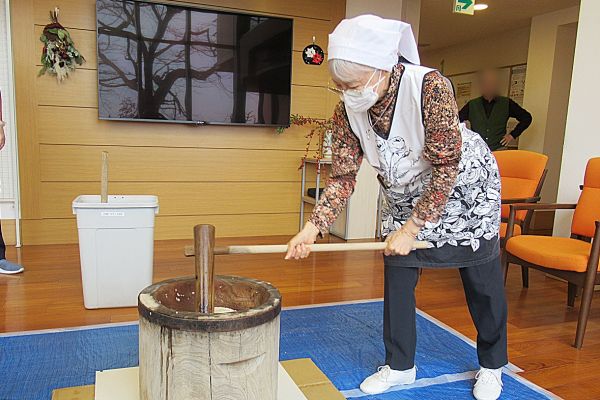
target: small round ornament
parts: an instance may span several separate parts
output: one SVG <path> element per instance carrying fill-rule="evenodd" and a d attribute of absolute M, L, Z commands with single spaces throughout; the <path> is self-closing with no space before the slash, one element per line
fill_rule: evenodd
<path fill-rule="evenodd" d="M 315 43 L 315 39 L 313 36 L 313 43 L 305 47 L 302 53 L 303 60 L 305 64 L 314 65 L 321 65 L 324 60 L 324 52 L 320 46 Z"/>

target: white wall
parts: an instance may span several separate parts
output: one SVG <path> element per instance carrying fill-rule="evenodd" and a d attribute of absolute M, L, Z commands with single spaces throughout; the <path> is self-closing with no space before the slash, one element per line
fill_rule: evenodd
<path fill-rule="evenodd" d="M 600 135 L 598 131 L 598 118 L 597 95 L 600 91 L 600 80 L 589 78 L 597 75 L 597 69 L 600 64 L 600 53 L 598 49 L 598 39 L 600 35 L 600 0 L 582 0 L 578 26 L 569 105 L 568 111 L 558 195 L 558 202 L 573 203 L 577 201 L 579 194 L 578 185 L 583 182 L 585 167 L 588 159 L 600 156 Z M 568 236 L 570 232 L 571 213 L 561 211 L 557 216 L 554 231 L 557 235 Z"/>
<path fill-rule="evenodd" d="M 519 140 L 519 148 L 543 153 L 551 91 L 551 86 L 555 55 L 558 27 L 577 22 L 579 13 L 579 7 L 572 7 L 558 11 L 537 16 L 532 19 L 527 65 L 528 65 L 523 106 L 533 115 L 533 121 L 531 125 Z"/>
<path fill-rule="evenodd" d="M 441 70 L 443 60 L 443 74 L 452 75 L 476 71 L 484 67 L 499 67 L 526 63 L 529 44 L 529 27 L 522 28 L 470 41 L 467 43 L 429 51 L 425 50 L 421 51 L 422 64 Z"/>
<path fill-rule="evenodd" d="M 373 14 L 385 18 L 401 20 L 402 18 L 402 6 L 403 0 L 375 0 L 371 1 L 359 0 L 346 0 L 346 18 L 350 18 L 362 14 Z"/>
<path fill-rule="evenodd" d="M 552 77 L 550 88 L 543 153 L 548 156 L 547 175 L 541 194 L 543 202 L 555 202 L 557 197 L 561 163 L 563 152 L 564 138 L 568 111 L 569 99 L 577 30 L 577 23 L 558 26 L 557 32 Z"/>
<path fill-rule="evenodd" d="M 400 20 L 410 23 L 412 25 L 414 36 L 418 39 L 419 26 L 420 18 L 421 0 L 371 0 L 367 1 L 363 0 L 346 0 L 346 18 L 350 18 L 362 14 L 373 14 L 384 18 Z"/>
<path fill-rule="evenodd" d="M 402 11 L 401 20 L 405 22 L 410 23 L 416 40 L 418 41 L 419 36 L 420 22 L 421 0 L 402 0 Z"/>
<path fill-rule="evenodd" d="M 548 173 L 542 192 L 543 201 L 548 202 L 556 201 L 557 196 L 570 86 L 579 7 L 573 7 L 533 17 L 530 26 L 443 49 L 422 52 L 422 60 L 424 64 L 441 70 L 443 60 L 443 72 L 448 76 L 477 70 L 483 67 L 510 65 L 527 63 L 527 76 L 523 106 L 533 114 L 533 124 L 519 139 L 519 148 L 545 153 L 549 156 Z"/>

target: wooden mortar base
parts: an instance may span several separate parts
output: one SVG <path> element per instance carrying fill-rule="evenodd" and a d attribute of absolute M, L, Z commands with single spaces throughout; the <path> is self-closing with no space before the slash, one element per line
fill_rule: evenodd
<path fill-rule="evenodd" d="M 228 332 L 251 328 L 269 322 L 279 315 L 281 308 L 281 296 L 278 290 L 269 283 L 252 279 L 232 276 L 216 276 L 214 279 L 215 307 L 234 309 L 236 313 L 216 313 L 208 314 L 195 312 L 196 292 L 195 278 L 177 278 L 158 283 L 143 290 L 140 294 L 138 304 L 139 315 L 152 323 L 168 328 L 193 332 Z"/>
<path fill-rule="evenodd" d="M 214 306 L 236 310 L 228 313 L 203 313 L 195 311 L 196 295 L 196 282 L 194 278 L 179 278 L 155 284 L 143 290 L 139 297 L 139 383 L 141 400 L 240 399 L 277 400 L 281 297 L 279 291 L 267 282 L 232 276 L 217 276 L 214 280 Z"/>

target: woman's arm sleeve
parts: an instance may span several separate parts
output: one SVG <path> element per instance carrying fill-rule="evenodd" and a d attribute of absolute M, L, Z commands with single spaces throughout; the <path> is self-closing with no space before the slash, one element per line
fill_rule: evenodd
<path fill-rule="evenodd" d="M 362 161 L 362 151 L 358 138 L 354 135 L 349 126 L 342 103 L 339 103 L 335 110 L 333 118 L 332 147 L 332 160 L 331 173 L 309 220 L 318 228 L 321 234 L 325 234 L 344 208 L 354 190 L 356 182 L 356 177 Z"/>
<path fill-rule="evenodd" d="M 458 175 L 461 156 L 462 139 L 460 131 L 457 106 L 453 95 L 447 86 L 440 72 L 435 71 L 426 75 L 423 85 L 423 121 L 425 129 L 425 142 L 423 156 L 433 164 L 432 177 L 416 204 L 412 214 L 416 217 L 427 222 L 435 222 L 439 219 L 443 212 Z"/>

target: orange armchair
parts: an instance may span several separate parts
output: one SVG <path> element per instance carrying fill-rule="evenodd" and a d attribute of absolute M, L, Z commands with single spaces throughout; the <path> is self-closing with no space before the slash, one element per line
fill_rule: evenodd
<path fill-rule="evenodd" d="M 548 159 L 546 155 L 534 152 L 522 150 L 508 150 L 506 151 L 497 151 L 493 153 L 498 164 L 502 187 L 502 220 L 500 232 L 501 243 L 504 244 L 506 235 L 510 204 L 523 203 L 537 203 L 540 199 L 540 194 L 547 172 L 546 167 Z M 533 210 L 519 210 L 516 214 L 513 236 L 527 233 L 533 213 Z M 522 281 L 524 287 L 528 287 L 528 269 L 522 266 Z"/>
<path fill-rule="evenodd" d="M 523 204 L 511 205 L 510 209 L 504 259 L 504 271 L 506 275 L 510 263 L 536 269 L 548 274 L 564 279 L 568 282 L 567 305 L 573 307 L 578 289 L 583 288 L 574 347 L 581 348 L 589 314 L 595 284 L 600 284 L 600 161 L 600 157 L 591 159 L 587 166 L 583 188 L 577 204 Z M 575 209 L 570 238 L 528 235 L 512 236 L 517 212 L 537 210 L 558 210 L 560 209 Z"/>

